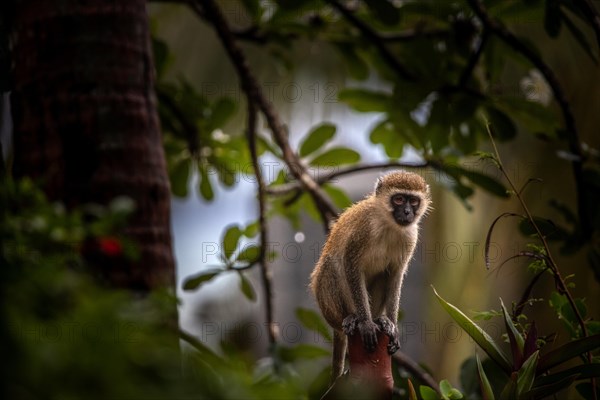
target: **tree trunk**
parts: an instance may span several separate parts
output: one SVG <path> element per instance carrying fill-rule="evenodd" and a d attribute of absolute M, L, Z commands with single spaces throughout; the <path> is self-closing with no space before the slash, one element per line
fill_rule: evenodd
<path fill-rule="evenodd" d="M 390 339 L 384 332 L 377 332 L 377 346 L 373 352 L 368 352 L 365 348 L 360 335 L 357 330 L 352 334 L 348 336 L 348 355 L 349 373 L 338 378 L 320 400 L 354 399 L 391 400 L 393 392 L 394 384 L 392 372 L 392 360 L 387 348 Z"/>
<path fill-rule="evenodd" d="M 172 284 L 174 279 L 174 262 L 172 254 L 170 227 L 170 192 L 156 109 L 153 85 L 154 71 L 151 53 L 145 0 L 17 0 L 15 6 L 14 25 L 11 38 L 14 67 L 14 91 L 12 95 L 12 105 L 14 124 L 14 175 L 37 178 L 51 199 L 61 200 L 69 207 L 91 202 L 105 204 L 116 196 L 125 195 L 136 201 L 136 210 L 124 232 L 137 243 L 141 256 L 136 262 L 124 261 L 102 265 L 112 285 L 141 290 Z"/>

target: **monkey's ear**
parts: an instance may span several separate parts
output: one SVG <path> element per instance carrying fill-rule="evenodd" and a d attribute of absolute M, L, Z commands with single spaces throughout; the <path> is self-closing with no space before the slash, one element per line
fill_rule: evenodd
<path fill-rule="evenodd" d="M 383 177 L 379 177 L 376 182 L 375 187 L 375 193 L 376 195 L 380 193 L 383 183 Z"/>

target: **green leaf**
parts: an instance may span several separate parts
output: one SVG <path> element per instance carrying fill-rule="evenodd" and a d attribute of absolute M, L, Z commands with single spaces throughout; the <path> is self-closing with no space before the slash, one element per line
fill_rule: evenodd
<path fill-rule="evenodd" d="M 579 320 L 570 303 L 562 306 L 561 311 L 561 315 L 569 322 L 574 326 L 579 326 Z M 587 313 L 587 307 L 583 299 L 579 298 L 574 299 L 575 306 L 583 319 L 585 320 Z"/>
<path fill-rule="evenodd" d="M 420 385 L 419 390 L 420 394 L 423 400 L 438 400 L 441 398 L 435 390 L 428 386 Z"/>
<path fill-rule="evenodd" d="M 519 399 L 526 392 L 532 388 L 536 373 L 536 368 L 538 363 L 539 355 L 539 351 L 535 351 L 523 364 L 518 372 L 517 385 L 517 392 Z"/>
<path fill-rule="evenodd" d="M 473 119 L 468 124 L 452 125 L 452 133 L 451 137 L 453 145 L 461 151 L 465 156 L 476 152 L 477 148 L 478 133 L 484 131 L 481 123 L 477 120 Z"/>
<path fill-rule="evenodd" d="M 239 240 L 242 235 L 241 229 L 237 225 L 228 227 L 223 237 L 222 244 L 222 252 L 225 257 L 229 259 L 236 249 L 238 245 Z"/>
<path fill-rule="evenodd" d="M 348 196 L 345 191 L 344 191 L 338 187 L 328 184 L 323 185 L 323 189 L 331 198 L 334 204 L 340 209 L 344 209 L 351 205 L 352 203 L 351 199 Z"/>
<path fill-rule="evenodd" d="M 191 160 L 188 158 L 184 158 L 175 164 L 169 173 L 169 175 L 171 186 L 171 190 L 174 196 L 179 197 L 186 197 L 188 193 L 188 183 L 190 172 L 190 168 Z"/>
<path fill-rule="evenodd" d="M 435 295 L 442 306 L 459 326 L 469 334 L 474 340 L 488 355 L 492 359 L 504 370 L 508 372 L 512 369 L 507 357 L 501 350 L 487 333 L 470 319 L 461 311 L 453 305 L 445 301 L 436 291 L 432 286 Z"/>
<path fill-rule="evenodd" d="M 446 397 L 449 395 L 448 394 L 452 388 L 452 385 L 448 382 L 450 381 L 443 379 L 445 380 L 440 381 L 439 386 L 442 396 Z"/>
<path fill-rule="evenodd" d="M 504 387 L 501 393 L 500 394 L 500 400 L 512 400 L 517 399 L 517 373 L 515 372 L 514 371 L 511 375 L 509 380 Z"/>
<path fill-rule="evenodd" d="M 449 126 L 445 123 L 440 123 L 430 120 L 432 123 L 428 125 L 426 130 L 430 145 L 431 149 L 435 155 L 442 155 L 444 151 L 448 146 L 450 142 L 450 130 Z"/>
<path fill-rule="evenodd" d="M 313 129 L 306 137 L 301 144 L 299 154 L 302 158 L 314 152 L 322 147 L 322 146 L 333 138 L 336 132 L 336 126 L 331 124 L 325 123 Z"/>
<path fill-rule="evenodd" d="M 504 318 L 506 328 L 513 356 L 513 366 L 517 368 L 521 367 L 521 362 L 523 361 L 524 347 L 525 342 L 523 337 L 518 330 L 517 330 L 504 305 L 502 299 L 500 299 L 501 307 Z"/>
<path fill-rule="evenodd" d="M 600 348 L 600 334 L 596 335 L 571 341 L 541 356 L 538 365 L 538 371 L 542 372 L 561 364 L 586 352 Z"/>
<path fill-rule="evenodd" d="M 539 387 L 550 385 L 554 382 L 563 381 L 567 379 L 571 379 L 571 381 L 586 379 L 600 376 L 600 363 L 593 363 L 591 364 L 584 364 L 569 368 L 556 373 L 538 377 L 535 382 L 535 387 L 531 390 L 535 390 Z M 539 366 L 537 370 L 540 370 Z"/>
<path fill-rule="evenodd" d="M 395 130 L 392 122 L 388 120 L 384 120 L 374 127 L 370 134 L 370 141 L 375 144 L 382 144 L 387 156 L 392 159 L 397 159 L 401 157 L 403 153 L 405 142 L 400 134 Z"/>
<path fill-rule="evenodd" d="M 303 326 L 310 330 L 314 331 L 318 333 L 324 338 L 328 341 L 332 341 L 332 337 L 328 327 L 323 321 L 320 315 L 314 311 L 309 309 L 301 308 L 296 308 L 296 316 Z"/>
<path fill-rule="evenodd" d="M 506 114 L 497 108 L 490 106 L 486 106 L 485 110 L 491 126 L 491 128 L 495 138 L 499 141 L 506 141 L 514 138 L 517 133 L 517 129 L 514 123 L 510 117 Z"/>
<path fill-rule="evenodd" d="M 479 320 L 489 320 L 495 317 L 502 315 L 502 312 L 500 312 L 496 310 L 487 310 L 483 311 L 476 311 L 472 312 L 472 319 L 476 321 Z"/>
<path fill-rule="evenodd" d="M 225 270 L 222 268 L 211 268 L 189 277 L 184 280 L 183 285 L 183 290 L 190 291 L 198 289 L 202 284 L 212 279 L 219 274 Z"/>
<path fill-rule="evenodd" d="M 347 148 L 340 147 L 336 147 L 328 150 L 312 159 L 310 162 L 310 166 L 337 166 L 347 164 L 354 164 L 360 160 L 360 155 L 355 151 L 351 149 Z"/>
<path fill-rule="evenodd" d="M 231 98 L 225 97 L 217 100 L 213 107 L 211 116 L 210 121 L 210 125 L 213 130 L 219 128 L 223 127 L 228 120 L 232 117 L 236 110 L 236 104 Z"/>
<path fill-rule="evenodd" d="M 508 198 L 509 194 L 506 187 L 504 185 L 493 178 L 482 173 L 472 171 L 466 170 L 462 170 L 462 174 L 473 183 L 492 194 L 504 198 Z"/>
<path fill-rule="evenodd" d="M 352 108 L 360 112 L 384 112 L 388 110 L 388 106 L 390 103 L 391 97 L 388 93 L 370 91 L 365 89 L 349 88 L 350 89 L 345 89 L 340 92 L 338 98 L 342 101 L 346 103 Z"/>
<path fill-rule="evenodd" d="M 463 399 L 464 397 L 462 393 L 457 389 L 455 388 L 451 388 L 447 396 L 450 400 L 456 400 Z"/>
<path fill-rule="evenodd" d="M 480 359 L 476 353 L 476 358 L 477 366 L 479 377 L 483 398 L 485 400 L 495 400 L 495 397 L 492 388 L 483 368 Z"/>
<path fill-rule="evenodd" d="M 210 201 L 214 199 L 214 194 L 212 186 L 206 169 L 200 166 L 199 169 L 200 177 L 199 188 L 200 194 L 205 200 Z"/>
<path fill-rule="evenodd" d="M 255 301 L 256 299 L 256 294 L 252 285 L 248 279 L 242 274 L 244 273 L 239 272 L 240 282 L 240 289 L 245 296 L 245 297 L 251 301 Z"/>
<path fill-rule="evenodd" d="M 259 221 L 256 221 L 248 225 L 244 228 L 243 235 L 249 238 L 253 238 L 254 237 L 259 233 L 260 226 Z"/>
<path fill-rule="evenodd" d="M 295 361 L 301 359 L 307 359 L 311 360 L 316 358 L 329 357 L 331 353 L 327 350 L 320 347 L 314 345 L 304 344 L 300 344 L 293 347 L 279 347 L 279 354 L 282 360 L 289 362 Z"/>
<path fill-rule="evenodd" d="M 439 384 L 439 388 L 441 393 L 442 399 L 449 400 L 460 399 L 464 398 L 463 397 L 462 393 L 456 389 L 452 387 L 448 380 L 442 380 Z"/>
<path fill-rule="evenodd" d="M 555 395 L 562 390 L 565 389 L 572 384 L 577 376 L 577 374 L 558 380 L 554 377 L 546 384 L 542 385 L 538 385 L 536 380 L 536 386 L 527 392 L 523 394 L 523 398 L 530 399 L 528 398 L 541 399 L 551 397 Z M 543 379 L 547 377 L 542 377 Z"/>
<path fill-rule="evenodd" d="M 254 245 L 249 245 L 244 248 L 238 255 L 236 259 L 236 261 L 242 262 L 246 262 L 250 263 L 255 262 L 258 260 L 260 253 L 260 249 L 258 246 Z"/>
<path fill-rule="evenodd" d="M 559 127 L 556 116 L 551 109 L 544 106 L 538 103 L 514 96 L 499 98 L 499 102 L 495 103 L 495 107 L 519 119 L 525 126 L 528 131 L 535 132 L 553 133 Z"/>
<path fill-rule="evenodd" d="M 352 78 L 358 80 L 364 80 L 368 78 L 369 74 L 369 66 L 357 52 L 355 45 L 347 43 L 336 43 L 336 47 L 344 58 L 345 60 L 344 64 Z"/>
<path fill-rule="evenodd" d="M 509 195 L 506 188 L 499 182 L 493 178 L 481 173 L 473 171 L 454 165 L 442 165 L 441 168 L 451 176 L 453 177 L 458 186 L 464 186 L 460 180 L 461 176 L 465 177 L 475 184 L 487 191 L 497 196 L 507 198 Z M 464 199 L 473 193 L 473 190 L 469 188 Z"/>
<path fill-rule="evenodd" d="M 236 182 L 236 175 L 235 170 L 236 166 L 226 157 L 216 157 L 211 160 L 216 171 L 220 182 L 227 187 L 232 187 Z"/>
<path fill-rule="evenodd" d="M 551 220 L 540 217 L 534 216 L 533 218 L 535 223 L 541 231 L 542 235 L 550 239 L 559 239 L 564 238 L 568 235 L 566 231 L 557 225 Z M 519 229 L 523 235 L 528 236 L 532 236 L 537 234 L 536 230 L 529 220 L 524 218 L 519 223 Z"/>

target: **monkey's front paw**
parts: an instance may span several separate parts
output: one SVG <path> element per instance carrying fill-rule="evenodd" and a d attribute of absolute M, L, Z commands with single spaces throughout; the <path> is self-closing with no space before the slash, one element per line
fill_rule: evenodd
<path fill-rule="evenodd" d="M 377 345 L 377 332 L 380 330 L 377 324 L 370 320 L 361 319 L 353 313 L 344 319 L 342 324 L 343 332 L 347 335 L 351 335 L 355 334 L 357 330 L 362 340 L 364 348 L 369 352 L 373 352 Z"/>
<path fill-rule="evenodd" d="M 369 352 L 374 352 L 377 346 L 377 332 L 380 330 L 377 324 L 370 320 L 363 320 L 358 323 L 358 329 L 362 339 L 364 348 Z"/>
<path fill-rule="evenodd" d="M 389 355 L 394 354 L 400 347 L 400 343 L 397 328 L 395 324 L 386 316 L 381 316 L 375 320 L 375 322 L 381 330 L 383 332 L 389 337 L 389 342 L 387 348 Z"/>

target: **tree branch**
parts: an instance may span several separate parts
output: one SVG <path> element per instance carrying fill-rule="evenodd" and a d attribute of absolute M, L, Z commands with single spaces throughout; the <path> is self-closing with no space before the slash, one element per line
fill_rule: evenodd
<path fill-rule="evenodd" d="M 209 21 L 214 27 L 239 76 L 242 88 L 248 97 L 263 113 L 273 135 L 275 141 L 282 151 L 283 158 L 292 173 L 302 186 L 311 196 L 322 217 L 325 229 L 329 230 L 329 223 L 337 218 L 337 212 L 335 206 L 319 186 L 311 177 L 298 156 L 292 149 L 289 143 L 286 130 L 272 104 L 265 96 L 251 72 L 244 54 L 232 34 L 223 15 L 213 0 L 199 0 Z M 194 7 L 199 7 L 199 3 L 193 2 Z"/>
<path fill-rule="evenodd" d="M 575 122 L 570 105 L 562 88 L 555 74 L 539 55 L 522 42 L 502 24 L 491 18 L 481 0 L 468 0 L 469 4 L 483 24 L 485 28 L 502 40 L 511 48 L 525 57 L 539 70 L 551 88 L 562 113 L 566 130 L 569 151 L 575 156 L 572 165 L 575 181 L 577 196 L 578 214 L 582 230 L 582 234 L 584 238 L 588 238 L 592 231 L 589 219 L 586 214 L 586 207 L 583 194 L 583 171 L 582 164 L 585 158 L 581 149 L 581 144 Z"/>
<path fill-rule="evenodd" d="M 596 36 L 597 42 L 600 47 L 600 17 L 597 11 L 594 6 L 590 0 L 575 0 L 575 2 L 582 10 L 583 16 L 588 19 Z"/>
<path fill-rule="evenodd" d="M 424 370 L 413 360 L 405 354 L 399 350 L 391 357 L 399 364 L 399 365 L 405 369 L 412 375 L 433 389 L 439 394 L 441 394 L 437 382 L 433 379 L 431 375 Z"/>
<path fill-rule="evenodd" d="M 356 17 L 352 11 L 337 1 L 335 0 L 327 0 L 325 1 L 334 8 L 347 20 L 361 32 L 363 36 L 369 40 L 375 47 L 384 61 L 405 80 L 413 80 L 415 77 L 413 73 L 408 71 L 405 66 L 400 63 L 390 52 L 385 45 L 382 38 L 379 34 L 357 17 Z"/>
<path fill-rule="evenodd" d="M 271 271 L 267 263 L 267 246 L 266 201 L 265 184 L 258 158 L 258 154 L 256 140 L 256 125 L 257 115 L 256 106 L 248 96 L 248 117 L 247 138 L 253 166 L 257 181 L 259 210 L 260 248 L 258 261 L 261 271 L 262 282 L 265 295 L 265 307 L 269 341 L 270 345 L 274 346 L 276 342 L 276 329 L 273 317 L 273 300 Z"/>
<path fill-rule="evenodd" d="M 320 186 L 336 178 L 362 171 L 387 169 L 392 168 L 424 168 L 430 165 L 428 161 L 424 161 L 420 163 L 414 163 L 392 162 L 365 164 L 346 167 L 322 176 L 317 177 L 316 181 Z M 284 195 L 296 190 L 300 190 L 301 188 L 298 182 L 292 182 L 292 183 L 271 187 L 267 189 L 268 194 L 273 195 Z"/>
<path fill-rule="evenodd" d="M 466 87 L 469 79 L 470 79 L 475 68 L 480 59 L 488 39 L 489 39 L 489 32 L 485 28 L 481 36 L 480 42 L 476 50 L 472 54 L 464 71 L 463 71 L 459 80 L 458 86 L 462 88 Z"/>

